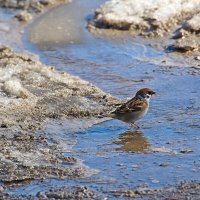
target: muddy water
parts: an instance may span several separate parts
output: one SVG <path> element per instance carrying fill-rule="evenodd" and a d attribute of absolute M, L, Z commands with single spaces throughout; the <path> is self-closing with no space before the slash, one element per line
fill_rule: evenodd
<path fill-rule="evenodd" d="M 91 17 L 94 8 L 104 1 L 76 0 L 72 4 L 64 5 L 53 9 L 36 20 L 28 29 L 29 50 L 39 53 L 43 62 L 57 66 L 57 70 L 69 72 L 91 82 L 107 92 L 119 98 L 132 97 L 137 89 L 148 86 L 158 93 L 152 100 L 147 116 L 138 122 L 143 127 L 139 130 L 129 130 L 127 124 L 116 120 L 107 121 L 93 126 L 87 129 L 76 129 L 88 123 L 83 120 L 72 121 L 51 121 L 44 132 L 51 140 L 56 141 L 65 147 L 65 141 L 70 148 L 64 148 L 66 155 L 74 156 L 81 159 L 84 165 L 96 170 L 89 176 L 80 180 L 53 180 L 35 181 L 28 185 L 14 189 L 12 193 L 25 194 L 35 194 L 39 191 L 45 190 L 52 186 L 73 185 L 86 185 L 100 192 L 106 192 L 113 189 L 128 188 L 139 186 L 161 187 L 175 184 L 183 180 L 195 180 L 200 181 L 200 99 L 199 87 L 200 83 L 199 75 L 194 75 L 189 65 L 185 63 L 184 58 L 174 59 L 164 52 L 154 49 L 140 39 L 128 36 L 106 37 L 99 37 L 91 35 L 86 29 L 87 20 Z"/>

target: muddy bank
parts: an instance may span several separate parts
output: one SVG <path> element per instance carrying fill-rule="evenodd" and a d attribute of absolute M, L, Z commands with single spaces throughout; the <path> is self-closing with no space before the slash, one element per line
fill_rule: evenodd
<path fill-rule="evenodd" d="M 61 3 L 65 3 L 70 1 L 68 0 L 22 0 L 24 1 L 18 0 L 1 0 L 0 2 L 0 6 L 6 8 L 18 9 L 22 10 L 26 10 L 30 12 L 30 11 L 35 12 L 40 12 L 47 6 L 52 6 L 57 5 Z"/>
<path fill-rule="evenodd" d="M 129 32 L 134 35 L 141 35 L 146 37 L 157 36 L 161 37 L 165 36 L 168 39 L 175 34 L 173 38 L 175 41 L 168 45 L 172 50 L 176 50 L 182 52 L 197 50 L 199 49 L 199 23 L 200 1 L 192 0 L 185 1 L 183 0 L 177 1 L 173 1 L 169 0 L 164 2 L 159 0 L 155 1 L 131 1 L 110 0 L 101 6 L 96 10 L 94 19 L 89 23 L 88 28 L 91 32 L 95 33 L 98 32 L 102 33 L 101 29 L 110 29 L 125 30 Z"/>
<path fill-rule="evenodd" d="M 0 119 L 0 130 L 1 138 L 0 142 L 1 152 L 0 157 L 1 161 L 0 166 L 0 180 L 6 183 L 18 181 L 38 179 L 49 177 L 70 178 L 81 177 L 85 175 L 87 170 L 79 165 L 76 168 L 77 160 L 74 158 L 66 157 L 62 155 L 63 150 L 59 145 L 52 143 L 50 144 L 47 138 L 42 133 L 38 135 L 33 132 L 40 129 L 44 126 L 46 119 L 51 118 L 79 118 L 95 116 L 103 112 L 106 112 L 112 109 L 113 98 L 96 87 L 77 77 L 64 73 L 59 73 L 53 70 L 53 67 L 48 67 L 43 65 L 38 61 L 34 60 L 25 54 L 21 53 L 15 53 L 10 49 L 6 47 L 0 47 L 0 75 L 1 79 L 0 86 L 1 87 L 0 98 L 1 103 L 0 110 L 1 114 Z"/>
<path fill-rule="evenodd" d="M 107 191 L 102 195 L 97 192 L 92 191 L 90 190 L 86 187 L 80 187 L 76 186 L 72 187 L 68 187 L 52 188 L 45 192 L 40 192 L 35 196 L 30 195 L 28 196 L 16 195 L 12 196 L 6 193 L 0 193 L 0 197 L 1 199 L 14 200 L 22 200 L 26 199 L 33 200 L 52 199 L 50 198 L 57 199 L 93 199 L 97 200 L 110 199 L 128 199 L 132 198 L 137 199 L 198 199 L 200 194 L 200 184 L 196 182 L 183 182 L 174 187 L 168 187 L 160 189 L 154 189 L 146 187 L 138 187 L 134 189 L 130 189 L 122 190 L 124 189 L 109 191 L 108 193 Z"/>
<path fill-rule="evenodd" d="M 111 194 L 115 196 L 116 197 L 124 197 L 138 199 L 183 199 L 198 199 L 200 195 L 200 184 L 195 182 L 189 182 L 191 183 L 185 182 L 183 182 L 181 183 L 175 187 L 170 187 L 161 189 L 141 188 L 140 187 L 136 189 L 131 190 L 127 190 L 111 191 Z"/>
<path fill-rule="evenodd" d="M 86 187 L 64 187 L 60 188 L 53 188 L 46 192 L 40 192 L 35 196 L 10 196 L 9 194 L 5 194 L 1 193 L 0 196 L 1 199 L 4 200 L 26 200 L 24 199 L 32 200 L 36 200 L 55 199 L 93 199 L 98 200 L 103 199 L 100 195 L 92 191 L 91 191 Z"/>

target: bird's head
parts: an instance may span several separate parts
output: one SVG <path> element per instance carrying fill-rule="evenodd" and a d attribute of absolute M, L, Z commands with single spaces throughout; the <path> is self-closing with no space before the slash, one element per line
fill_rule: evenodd
<path fill-rule="evenodd" d="M 137 90 L 136 96 L 141 97 L 145 99 L 149 102 L 149 101 L 152 96 L 152 95 L 156 94 L 154 91 L 148 88 L 144 88 L 140 89 L 138 92 Z"/>

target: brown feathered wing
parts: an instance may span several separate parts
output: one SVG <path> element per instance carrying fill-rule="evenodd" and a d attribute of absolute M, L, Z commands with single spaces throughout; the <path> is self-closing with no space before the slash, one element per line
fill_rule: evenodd
<path fill-rule="evenodd" d="M 119 107 L 113 112 L 110 114 L 119 114 L 128 113 L 132 112 L 130 113 L 138 112 L 144 109 L 145 106 L 146 108 L 146 102 L 142 100 L 142 102 L 140 98 L 135 97 L 133 98 L 127 102 L 123 104 Z"/>

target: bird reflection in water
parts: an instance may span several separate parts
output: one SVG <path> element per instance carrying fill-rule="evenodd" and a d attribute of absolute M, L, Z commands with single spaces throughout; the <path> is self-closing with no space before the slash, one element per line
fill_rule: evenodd
<path fill-rule="evenodd" d="M 117 148 L 114 150 L 121 151 L 130 152 L 143 153 L 147 153 L 150 149 L 151 146 L 147 139 L 148 138 L 145 138 L 143 133 L 142 132 L 137 130 L 135 131 L 128 130 L 121 134 L 120 134 L 117 141 L 113 141 L 115 142 L 113 143 L 121 146 Z"/>

